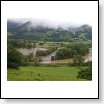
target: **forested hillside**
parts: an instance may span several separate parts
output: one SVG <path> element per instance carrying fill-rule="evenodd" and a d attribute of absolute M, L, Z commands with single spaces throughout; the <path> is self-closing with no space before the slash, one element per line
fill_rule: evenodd
<path fill-rule="evenodd" d="M 66 28 L 63 28 L 60 26 L 53 28 L 55 27 L 40 25 L 42 24 L 36 25 L 31 22 L 32 21 L 28 21 L 24 23 L 22 23 L 13 21 L 9 21 L 8 19 L 7 24 L 7 30 L 8 36 L 9 38 L 18 39 L 32 40 L 41 41 L 51 41 L 56 42 L 54 41 L 59 42 L 61 41 L 66 42 L 73 42 L 80 41 L 78 42 L 87 41 L 91 41 L 92 39 L 92 27 L 88 25 L 76 26 L 77 27 L 73 26 L 70 26 Z"/>

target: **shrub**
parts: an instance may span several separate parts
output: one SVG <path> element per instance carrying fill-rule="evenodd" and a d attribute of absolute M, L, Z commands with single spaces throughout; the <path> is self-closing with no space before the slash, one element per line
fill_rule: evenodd
<path fill-rule="evenodd" d="M 85 69 L 81 69 L 78 73 L 77 78 L 87 79 L 88 80 L 92 80 L 92 66 L 89 66 L 89 67 Z"/>
<path fill-rule="evenodd" d="M 22 54 L 15 49 L 14 47 L 9 44 L 7 47 L 7 68 L 18 69 L 19 69 L 20 64 L 21 66 L 22 58 Z"/>
<path fill-rule="evenodd" d="M 54 61 L 55 59 L 55 57 L 53 55 L 51 58 L 51 61 Z"/>

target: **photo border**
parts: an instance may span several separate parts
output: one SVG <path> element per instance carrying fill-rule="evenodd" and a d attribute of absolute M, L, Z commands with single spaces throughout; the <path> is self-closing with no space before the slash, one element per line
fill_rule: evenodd
<path fill-rule="evenodd" d="M 98 1 L 98 98 L 1 98 L 1 94 L 0 94 L 0 99 L 99 99 L 99 0 L 94 0 L 94 1 Z M 89 0 L 85 0 L 85 1 L 89 1 Z M 1 73 L 1 70 L 0 70 L 0 73 Z M 77 0 L 75 0 L 76 2 Z M 30 1 L 30 2 L 32 2 Z M 0 74 L 0 75 L 2 75 Z M 0 89 L 0 90 L 2 90 Z M 80 0 L 79 1 L 80 1 Z M 2 60 L 1 61 L 2 61 Z M 1 91 L 2 92 L 2 91 Z"/>

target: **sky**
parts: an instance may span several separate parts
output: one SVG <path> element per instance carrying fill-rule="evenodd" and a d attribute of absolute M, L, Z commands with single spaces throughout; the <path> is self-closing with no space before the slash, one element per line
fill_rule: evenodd
<path fill-rule="evenodd" d="M 31 20 L 30 18 L 34 18 L 34 21 L 38 20 L 43 21 L 52 25 L 56 25 L 55 26 L 62 24 L 60 25 L 80 25 L 85 24 L 92 25 L 93 19 L 93 13 L 96 12 L 95 9 L 98 6 L 93 4 L 98 2 L 90 1 L 36 1 L 32 2 L 26 1 L 27 2 L 19 1 L 10 1 L 6 5 L 6 10 L 8 19 L 9 18 L 15 18 L 16 21 L 16 18 L 27 18 L 29 19 L 24 19 L 24 21 Z"/>

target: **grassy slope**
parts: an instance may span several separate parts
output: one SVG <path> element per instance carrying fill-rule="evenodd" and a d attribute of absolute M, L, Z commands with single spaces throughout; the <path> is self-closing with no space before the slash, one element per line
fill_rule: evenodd
<path fill-rule="evenodd" d="M 7 70 L 7 80 L 10 81 L 40 81 L 38 80 L 43 81 L 74 81 L 78 80 L 82 81 L 80 80 L 86 80 L 84 79 L 78 79 L 76 78 L 77 74 L 77 72 L 81 69 L 79 69 L 76 67 L 36 67 L 29 66 L 25 67 L 20 67 L 20 70 L 10 69 Z"/>

